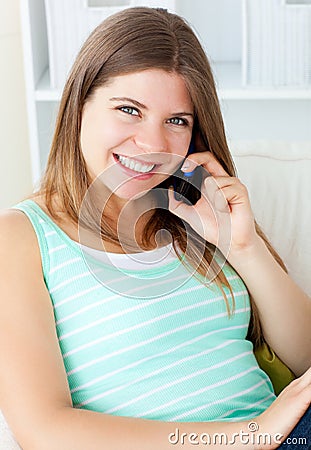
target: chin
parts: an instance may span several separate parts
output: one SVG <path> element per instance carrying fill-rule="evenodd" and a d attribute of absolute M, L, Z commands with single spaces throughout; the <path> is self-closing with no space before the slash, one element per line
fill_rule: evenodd
<path fill-rule="evenodd" d="M 130 189 L 125 186 L 123 187 L 115 190 L 113 193 L 115 196 L 123 200 L 135 200 L 143 197 L 147 195 L 150 191 L 150 189 L 141 191 L 139 191 L 136 189 Z"/>

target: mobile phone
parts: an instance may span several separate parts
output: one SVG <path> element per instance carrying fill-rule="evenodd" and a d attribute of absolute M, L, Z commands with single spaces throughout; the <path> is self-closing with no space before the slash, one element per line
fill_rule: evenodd
<path fill-rule="evenodd" d="M 173 177 L 173 181 L 174 195 L 176 200 L 185 202 L 186 204 L 195 205 L 201 196 L 202 172 L 202 166 L 197 166 L 194 171 L 190 172 L 184 172 L 179 169 L 174 173 Z M 192 138 L 186 157 L 190 154 L 195 152 L 195 149 L 193 140 Z"/>

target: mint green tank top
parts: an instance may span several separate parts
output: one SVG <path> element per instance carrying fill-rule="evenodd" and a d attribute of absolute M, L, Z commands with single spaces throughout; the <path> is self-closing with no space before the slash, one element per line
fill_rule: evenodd
<path fill-rule="evenodd" d="M 71 393 L 74 407 L 116 415 L 167 421 L 184 421 L 247 420 L 260 414 L 271 404 L 275 397 L 270 379 L 259 367 L 253 353 L 252 344 L 246 338 L 250 317 L 249 297 L 243 281 L 228 264 L 223 269 L 233 289 L 235 300 L 235 313 L 229 318 L 221 291 L 214 283 L 208 286 L 204 285 L 185 268 L 177 258 L 159 267 L 148 266 L 143 270 L 127 270 L 86 257 L 79 244 L 69 238 L 33 200 L 26 200 L 13 207 L 26 213 L 35 231 L 40 248 L 44 278 L 53 305 L 57 334 Z"/>

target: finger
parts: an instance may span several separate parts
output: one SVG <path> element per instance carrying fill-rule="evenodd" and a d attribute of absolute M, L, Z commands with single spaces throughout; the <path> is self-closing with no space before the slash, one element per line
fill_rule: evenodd
<path fill-rule="evenodd" d="M 238 187 L 239 185 L 243 186 L 243 185 L 238 178 L 229 176 L 211 176 L 204 179 L 204 183 L 206 187 L 212 184 L 216 185 L 220 188 L 235 185 Z"/>
<path fill-rule="evenodd" d="M 201 189 L 201 198 L 205 200 L 215 207 L 219 211 L 223 212 L 228 210 L 227 202 L 221 190 L 214 177 L 208 177 L 203 181 Z"/>
<path fill-rule="evenodd" d="M 218 210 L 222 212 L 226 212 L 230 211 L 231 213 L 233 207 L 238 208 L 236 207 L 243 206 L 249 203 L 248 198 L 244 195 L 242 191 L 235 188 L 235 186 L 229 186 L 220 189 L 216 192 L 214 198 L 215 206 Z"/>
<path fill-rule="evenodd" d="M 223 191 L 221 189 L 217 191 L 216 192 L 214 198 L 214 204 L 215 208 L 218 212 L 229 213 L 230 211 L 230 207 L 227 199 Z"/>
<path fill-rule="evenodd" d="M 220 163 L 211 152 L 207 151 L 203 152 L 194 153 L 188 156 L 185 160 L 181 168 L 182 171 L 187 172 L 191 172 L 199 165 L 206 169 L 211 175 L 216 176 L 225 176 L 229 177 L 229 175 L 224 169 Z"/>
<path fill-rule="evenodd" d="M 229 203 L 234 204 L 249 204 L 250 202 L 248 194 L 248 192 L 245 186 L 241 184 L 233 184 L 235 185 L 231 185 L 220 188 L 224 194 Z"/>
<path fill-rule="evenodd" d="M 209 176 L 211 177 L 208 177 L 203 180 L 201 189 L 202 191 L 203 192 L 207 194 L 208 198 L 213 199 L 216 192 L 220 189 L 225 187 L 230 186 L 235 184 L 235 181 L 231 178 L 233 177 L 215 177 Z"/>
<path fill-rule="evenodd" d="M 205 179 L 203 184 L 207 192 L 213 192 L 213 191 L 217 192 L 217 188 L 222 190 L 226 196 L 227 200 L 233 200 L 238 198 L 244 201 L 244 203 L 246 199 L 249 203 L 249 197 L 247 187 L 242 183 L 241 183 L 239 179 L 235 177 L 209 177 Z"/>
<path fill-rule="evenodd" d="M 233 177 L 209 177 L 204 180 L 202 187 L 202 196 L 210 200 L 217 210 L 221 212 L 229 212 L 230 208 L 228 202 L 233 202 L 238 200 L 236 199 L 248 199 L 248 195 L 245 187 L 237 178 Z M 242 200 L 239 201 L 242 203 Z"/>

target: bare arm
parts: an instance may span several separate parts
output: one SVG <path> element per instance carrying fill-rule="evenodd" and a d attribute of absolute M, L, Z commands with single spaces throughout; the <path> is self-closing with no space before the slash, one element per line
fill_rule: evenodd
<path fill-rule="evenodd" d="M 35 235 L 27 218 L 21 212 L 10 212 L 0 216 L 0 406 L 15 436 L 24 450 L 81 450 L 89 449 L 164 450 L 174 447 L 169 441 L 169 435 L 179 428 L 179 448 L 192 449 L 194 444 L 189 441 L 191 433 L 202 434 L 226 433 L 228 439 L 234 439 L 235 445 L 230 444 L 229 448 L 241 448 L 240 431 L 247 432 L 248 422 L 232 423 L 219 422 L 201 423 L 173 423 L 112 416 L 90 411 L 73 409 L 64 366 L 57 339 L 51 301 L 42 277 L 40 255 Z M 306 381 L 310 374 L 306 373 L 304 384 L 292 399 L 291 415 L 287 413 L 285 424 L 279 420 L 281 408 L 290 396 L 274 403 L 272 410 L 258 417 L 260 432 L 277 430 L 286 436 L 307 408 L 311 397 L 310 381 Z M 258 448 L 252 444 L 247 445 L 243 444 L 243 448 L 249 449 Z M 224 448 L 217 443 L 212 448 Z M 259 448 L 277 448 L 271 445 Z M 199 438 L 192 435 L 192 441 Z"/>
<path fill-rule="evenodd" d="M 258 307 L 261 322 L 265 338 L 278 355 L 298 376 L 305 372 L 311 365 L 311 300 L 284 271 L 275 260 L 259 235 L 252 247 L 231 254 L 229 261 L 241 276 Z"/>

